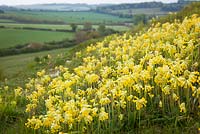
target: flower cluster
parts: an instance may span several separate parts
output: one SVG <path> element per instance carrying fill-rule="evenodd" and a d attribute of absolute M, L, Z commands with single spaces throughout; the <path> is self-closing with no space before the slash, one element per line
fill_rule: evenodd
<path fill-rule="evenodd" d="M 187 18 L 181 23 L 176 22 L 171 24 L 167 23 L 160 25 L 158 24 L 153 26 L 145 33 L 141 33 L 135 36 L 129 34 L 125 34 L 121 36 L 115 35 L 105 38 L 105 40 L 94 45 L 89 46 L 84 52 L 78 52 L 76 58 L 81 58 L 83 62 L 71 72 L 67 67 L 61 66 L 55 68 L 59 75 L 52 77 L 43 70 L 37 73 L 37 78 L 33 78 L 26 85 L 26 92 L 29 103 L 26 110 L 29 114 L 30 118 L 26 124 L 27 126 L 35 129 L 39 129 L 53 133 L 75 132 L 76 133 L 92 132 L 101 133 L 106 132 L 110 133 L 114 131 L 114 127 L 123 127 L 123 122 L 129 122 L 130 117 L 136 122 L 142 118 L 142 115 L 151 110 L 160 111 L 164 114 L 169 113 L 177 109 L 176 115 L 180 115 L 189 114 L 191 110 L 194 114 L 198 114 L 200 106 L 200 64 L 199 66 L 200 40 L 199 36 L 200 30 L 200 18 L 194 15 L 190 18 Z M 15 89 L 16 95 L 21 95 L 21 88 Z"/>

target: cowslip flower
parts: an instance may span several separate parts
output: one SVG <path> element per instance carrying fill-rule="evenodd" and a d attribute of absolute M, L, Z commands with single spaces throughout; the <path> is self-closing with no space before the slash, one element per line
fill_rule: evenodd
<path fill-rule="evenodd" d="M 141 108 L 145 107 L 147 102 L 144 97 L 141 99 L 140 99 L 136 97 L 134 97 L 136 98 L 132 101 L 136 103 L 136 110 L 140 110 Z"/>
<path fill-rule="evenodd" d="M 108 113 L 106 113 L 104 108 L 101 108 L 100 111 L 99 116 L 99 120 L 102 121 L 109 119 L 108 118 Z"/>
<path fill-rule="evenodd" d="M 179 107 L 180 108 L 180 112 L 186 113 L 186 110 L 185 103 L 181 103 Z"/>
<path fill-rule="evenodd" d="M 87 82 L 90 84 L 97 82 L 99 80 L 99 76 L 95 74 L 90 74 L 92 75 L 87 74 L 89 75 L 85 75 L 87 76 L 85 77 Z"/>

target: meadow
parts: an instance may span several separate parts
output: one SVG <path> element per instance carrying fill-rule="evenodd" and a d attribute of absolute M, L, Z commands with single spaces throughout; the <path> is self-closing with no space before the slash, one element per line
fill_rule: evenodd
<path fill-rule="evenodd" d="M 151 126 L 157 124 L 161 129 L 167 122 L 171 122 L 170 127 L 174 126 L 176 130 L 170 129 L 178 133 L 184 131 L 178 126 L 196 124 L 186 131 L 192 133 L 197 132 L 200 125 L 199 119 L 200 97 L 200 91 L 199 54 L 199 39 L 198 37 L 200 30 L 199 24 L 200 18 L 194 15 L 190 18 L 186 18 L 182 23 L 176 22 L 171 24 L 167 23 L 162 25 L 156 24 L 144 33 L 134 36 L 127 34 L 120 36 L 115 35 L 105 38 L 104 41 L 88 46 L 86 49 L 76 53 L 76 58 L 82 60 L 81 64 L 71 70 L 66 66 L 59 66 L 54 69 L 59 72 L 55 75 L 48 73 L 45 69 L 38 72 L 36 77 L 31 79 L 26 85 L 26 91 L 21 88 L 14 89 L 20 95 L 25 93 L 29 103 L 26 106 L 26 111 L 29 115 L 26 126 L 38 132 L 65 133 L 127 133 L 136 132 L 144 127 Z"/>
<path fill-rule="evenodd" d="M 112 13 L 127 14 L 129 15 L 132 14 L 130 15 L 139 14 L 151 15 L 162 16 L 168 14 L 168 12 L 162 11 L 161 12 L 161 8 L 139 8 L 137 9 L 129 9 L 115 10 L 111 11 Z"/>
<path fill-rule="evenodd" d="M 5 13 L 0 15 L 0 18 L 5 17 L 9 17 L 20 18 L 23 22 L 23 18 L 27 20 L 33 20 L 37 21 L 38 20 L 43 21 L 41 20 L 53 21 L 57 21 L 67 23 L 73 23 L 82 24 L 86 22 L 90 22 L 94 24 L 104 23 L 107 24 L 116 24 L 120 23 L 129 22 L 131 21 L 131 19 L 125 18 L 121 18 L 117 16 L 114 16 L 105 14 L 101 14 L 93 12 L 62 12 L 50 11 L 52 12 L 44 11 L 9 11 Z"/>
<path fill-rule="evenodd" d="M 0 19 L 0 23 L 15 23 L 15 21 L 7 19 Z"/>
<path fill-rule="evenodd" d="M 28 43 L 43 43 L 53 41 L 60 41 L 67 38 L 70 39 L 72 39 L 74 37 L 74 33 L 68 32 L 57 32 L 41 31 L 31 30 L 13 29 L 0 29 L 0 49 L 5 48 L 15 47 L 17 45 L 22 45 Z"/>
<path fill-rule="evenodd" d="M 28 70 L 26 69 L 33 64 L 35 58 L 38 57 L 42 57 L 46 56 L 50 54 L 52 57 L 56 57 L 58 55 L 64 53 L 66 53 L 71 49 L 67 48 L 62 48 L 64 49 L 59 49 L 48 51 L 33 53 L 27 54 L 23 54 L 12 56 L 0 57 L 0 63 L 1 63 L 0 67 L 3 71 L 7 78 L 11 79 L 13 77 L 17 74 L 21 74 L 23 72 L 24 74 L 24 70 Z"/>

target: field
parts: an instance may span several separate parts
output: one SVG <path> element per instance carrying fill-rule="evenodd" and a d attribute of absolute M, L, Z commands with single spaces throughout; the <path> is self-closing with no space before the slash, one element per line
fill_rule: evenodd
<path fill-rule="evenodd" d="M 13 56 L 0 57 L 0 61 L 1 65 L 0 64 L 0 69 L 2 69 L 7 78 L 13 77 L 15 74 L 22 73 L 23 70 L 24 72 L 24 69 L 28 68 L 28 66 L 32 64 L 34 60 L 35 57 L 40 57 L 47 56 L 49 53 L 52 57 L 56 57 L 59 54 L 68 52 L 69 49 L 67 48 L 63 49 L 59 49 L 48 51 L 33 53 L 28 54 L 24 54 Z"/>
<path fill-rule="evenodd" d="M 57 32 L 54 30 L 71 30 L 71 26 L 69 25 L 62 25 L 42 24 L 28 24 L 10 23 L 0 23 L 0 26 L 4 26 L 5 28 L 0 29 L 0 43 L 1 41 L 0 49 L 5 48 L 13 47 L 17 45 L 22 45 L 26 43 L 36 42 L 41 43 L 53 41 L 59 41 L 63 40 L 67 38 L 70 39 L 74 38 L 74 34 L 76 33 L 70 32 Z M 107 25 L 106 28 L 110 28 L 115 30 L 118 31 L 124 31 L 128 30 L 128 27 L 119 25 Z M 25 30 L 21 28 L 34 28 L 38 29 L 42 28 L 43 29 L 48 29 L 53 31 L 34 30 Z M 78 29 L 83 29 L 83 25 L 78 25 Z M 100 26 L 96 25 L 92 25 L 94 26 L 92 27 L 96 29 Z"/>
<path fill-rule="evenodd" d="M 7 19 L 0 19 L 0 23 L 15 23 L 15 21 Z"/>
<path fill-rule="evenodd" d="M 16 16 L 22 20 L 24 19 L 35 20 L 41 20 L 54 21 L 58 21 L 68 23 L 75 23 L 82 24 L 86 22 L 90 22 L 94 24 L 98 23 L 113 24 L 123 23 L 129 21 L 130 23 L 131 19 L 124 18 L 120 18 L 116 16 L 109 15 L 96 13 L 94 12 L 58 12 L 36 11 L 16 11 L 14 12 L 10 11 L 0 16 L 1 19 L 1 16 L 7 16 L 16 17 Z"/>
<path fill-rule="evenodd" d="M 71 30 L 71 27 L 69 23 L 77 23 L 78 25 L 78 29 L 82 29 L 85 22 L 89 22 L 93 24 L 93 28 L 97 29 L 99 23 L 105 23 L 107 28 L 109 28 L 113 29 L 117 31 L 125 31 L 129 28 L 123 25 L 119 25 L 118 23 L 123 23 L 129 20 L 130 19 L 125 19 L 110 15 L 100 14 L 92 12 L 59 12 L 53 11 L 49 12 L 45 11 L 8 11 L 5 13 L 0 15 L 0 18 L 4 18 L 5 19 L 0 19 L 0 26 L 5 28 L 0 29 L 0 40 L 1 46 L 0 44 L 0 49 L 5 48 L 13 47 L 17 45 L 22 45 L 26 43 L 36 42 L 41 43 L 53 41 L 59 41 L 63 40 L 67 38 L 70 39 L 74 37 L 74 33 L 68 32 L 55 32 L 55 30 Z M 46 22 L 50 22 L 54 23 L 59 22 L 63 22 L 67 24 L 46 24 Z M 28 23 L 18 23 L 14 21 L 20 21 L 28 20 Z M 28 29 L 26 28 L 35 28 L 34 30 Z M 45 31 L 45 29 L 51 30 L 53 31 Z M 44 23 L 42 24 L 33 24 L 35 23 Z M 25 28 L 27 29 L 22 29 Z"/>
<path fill-rule="evenodd" d="M 34 43 L 36 42 L 41 43 L 53 41 L 60 41 L 67 38 L 70 39 L 74 37 L 74 33 L 61 32 L 57 32 L 41 31 L 30 30 L 8 29 L 0 29 L 0 40 L 1 46 L 0 44 L 0 49 L 5 48 L 13 47 L 19 44 L 20 45 L 27 43 L 34 42 Z"/>
<path fill-rule="evenodd" d="M 133 15 L 138 14 L 153 15 L 158 15 L 156 16 L 165 15 L 169 13 L 167 12 L 161 11 L 161 8 L 139 8 L 137 9 L 129 9 L 115 10 L 111 11 L 114 13 L 127 14 L 129 14 L 127 15 L 132 14 Z"/>

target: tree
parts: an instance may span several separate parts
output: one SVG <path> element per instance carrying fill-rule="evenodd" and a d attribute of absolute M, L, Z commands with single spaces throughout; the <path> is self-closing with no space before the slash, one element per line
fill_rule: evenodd
<path fill-rule="evenodd" d="M 133 23 L 136 25 L 140 23 L 146 24 L 147 23 L 147 19 L 145 14 L 137 14 L 133 16 Z"/>
<path fill-rule="evenodd" d="M 0 14 L 3 13 L 5 12 L 2 10 L 0 10 Z"/>
<path fill-rule="evenodd" d="M 88 35 L 86 31 L 77 31 L 75 35 L 75 39 L 77 43 L 80 43 L 89 39 Z"/>
<path fill-rule="evenodd" d="M 70 24 L 70 25 L 73 32 L 76 32 L 78 26 L 74 23 Z"/>
<path fill-rule="evenodd" d="M 92 24 L 88 22 L 86 22 L 83 27 L 83 30 L 86 31 L 91 31 L 92 29 Z"/>
<path fill-rule="evenodd" d="M 100 24 L 97 30 L 98 30 L 99 33 L 102 37 L 104 35 L 106 30 L 106 26 L 104 24 Z"/>

